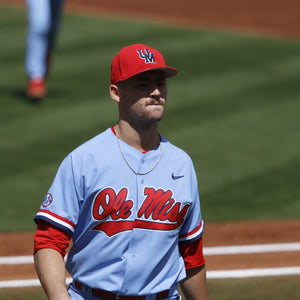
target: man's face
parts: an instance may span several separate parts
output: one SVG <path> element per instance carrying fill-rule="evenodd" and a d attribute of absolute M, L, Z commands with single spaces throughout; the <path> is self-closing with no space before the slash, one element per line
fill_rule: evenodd
<path fill-rule="evenodd" d="M 154 123 L 162 119 L 165 109 L 167 94 L 166 78 L 163 72 L 158 70 L 154 70 L 150 71 L 147 71 L 130 78 L 119 84 L 120 98 L 120 118 L 131 123 L 134 122 L 136 125 Z"/>

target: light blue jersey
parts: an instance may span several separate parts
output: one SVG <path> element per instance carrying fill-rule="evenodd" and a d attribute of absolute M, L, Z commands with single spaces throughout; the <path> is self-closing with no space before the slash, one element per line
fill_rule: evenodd
<path fill-rule="evenodd" d="M 62 163 L 35 219 L 43 219 L 67 231 L 72 235 L 73 245 L 68 255 L 66 267 L 73 279 L 92 288 L 108 290 L 120 295 L 151 295 L 170 289 L 173 296 L 178 294 L 177 283 L 186 277 L 184 262 L 179 252 L 178 242 L 199 239 L 203 233 L 203 222 L 201 216 L 196 174 L 190 157 L 183 151 L 170 143 L 161 136 L 161 146 L 144 154 L 118 139 L 111 129 L 107 130 L 82 145 L 69 154 Z"/>

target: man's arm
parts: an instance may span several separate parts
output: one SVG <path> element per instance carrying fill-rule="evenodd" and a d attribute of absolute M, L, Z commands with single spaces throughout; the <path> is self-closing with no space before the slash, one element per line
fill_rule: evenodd
<path fill-rule="evenodd" d="M 67 290 L 65 281 L 66 277 L 65 264 L 62 255 L 57 251 L 53 249 L 46 248 L 38 250 L 35 254 L 34 258 L 36 270 L 43 288 L 49 299 L 50 300 L 70 300 Z"/>
<path fill-rule="evenodd" d="M 208 300 L 207 280 L 206 279 L 206 269 L 205 264 L 201 266 L 196 268 L 188 269 L 186 270 L 187 276 L 184 280 L 180 282 L 180 287 L 183 294 L 186 300 Z"/>

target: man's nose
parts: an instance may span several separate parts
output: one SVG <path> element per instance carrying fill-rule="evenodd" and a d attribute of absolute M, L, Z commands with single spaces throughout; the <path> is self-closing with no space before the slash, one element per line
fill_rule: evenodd
<path fill-rule="evenodd" d="M 161 95 L 161 92 L 158 86 L 158 85 L 155 84 L 151 89 L 151 95 L 156 96 Z"/>

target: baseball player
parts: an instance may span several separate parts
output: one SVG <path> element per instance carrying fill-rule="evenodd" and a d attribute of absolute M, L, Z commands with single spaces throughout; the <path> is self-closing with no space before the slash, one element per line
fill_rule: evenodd
<path fill-rule="evenodd" d="M 168 142 L 158 131 L 158 123 L 162 118 L 165 110 L 167 94 L 167 78 L 175 76 L 178 71 L 174 68 L 166 66 L 164 58 L 159 51 L 143 44 L 134 44 L 122 48 L 112 60 L 110 94 L 111 98 L 118 105 L 119 119 L 116 124 L 72 151 L 61 164 L 53 182 L 35 217 L 37 228 L 35 236 L 35 265 L 42 285 L 49 299 L 135 300 L 180 299 L 178 284 L 187 300 L 207 299 L 207 291 L 205 261 L 203 254 L 202 239 L 204 224 L 201 215 L 196 174 L 190 157 L 182 150 Z M 67 290 L 65 284 L 65 267 L 63 259 L 66 253 L 66 249 L 71 239 L 73 243 L 67 257 L 66 268 L 74 279 Z"/>
<path fill-rule="evenodd" d="M 50 60 L 53 50 L 55 39 L 58 32 L 61 19 L 61 13 L 64 0 L 26 0 L 28 15 L 28 29 L 26 47 L 26 70 L 29 80 L 27 90 L 27 96 L 31 99 L 36 100 L 44 98 L 46 94 L 46 76 L 49 69 Z"/>

